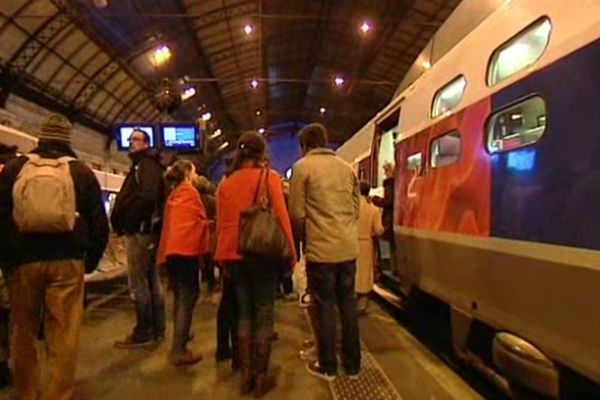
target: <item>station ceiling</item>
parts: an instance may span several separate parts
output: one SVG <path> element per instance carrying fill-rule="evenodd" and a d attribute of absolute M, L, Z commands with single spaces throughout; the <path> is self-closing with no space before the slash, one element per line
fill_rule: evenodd
<path fill-rule="evenodd" d="M 309 122 L 320 121 L 327 125 L 334 142 L 342 143 L 389 101 L 408 69 L 436 31 L 461 0 L 2 0 L 0 4 L 0 100 L 6 101 L 8 94 L 15 93 L 48 107 L 65 112 L 74 120 L 108 133 L 115 123 L 157 121 L 165 119 L 191 122 L 210 112 L 212 129 L 220 128 L 231 136 L 246 130 L 264 128 L 269 135 Z M 197 92 L 167 117 L 155 95 L 168 90 L 181 93 L 192 86 Z M 167 46 L 172 57 L 161 65 L 157 65 L 156 50 Z M 335 78 L 343 78 L 343 84 L 335 85 Z"/>

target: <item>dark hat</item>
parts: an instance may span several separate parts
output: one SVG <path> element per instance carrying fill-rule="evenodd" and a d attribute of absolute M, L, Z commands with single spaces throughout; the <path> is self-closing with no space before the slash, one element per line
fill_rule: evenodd
<path fill-rule="evenodd" d="M 71 142 L 71 134 L 73 127 L 70 121 L 64 116 L 60 114 L 50 114 L 44 121 L 41 126 L 41 129 L 38 137 L 40 142 L 59 142 L 70 146 Z"/>
<path fill-rule="evenodd" d="M 241 150 L 248 150 L 254 153 L 261 153 L 265 151 L 266 147 L 266 142 L 262 136 L 255 132 L 246 132 L 239 137 L 237 144 L 237 148 Z"/>

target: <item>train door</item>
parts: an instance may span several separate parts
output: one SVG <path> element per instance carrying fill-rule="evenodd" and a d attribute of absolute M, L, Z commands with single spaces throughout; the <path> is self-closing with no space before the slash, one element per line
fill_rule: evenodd
<path fill-rule="evenodd" d="M 394 175 L 397 170 L 395 163 L 396 156 L 395 151 L 395 142 L 397 138 L 400 115 L 400 109 L 396 109 L 389 114 L 380 122 L 376 124 L 371 155 L 370 174 L 370 180 L 373 187 L 372 196 L 381 199 L 380 205 L 386 204 L 382 208 L 383 223 L 386 230 L 383 237 L 377 240 L 378 259 L 381 272 L 380 283 L 388 289 L 396 291 L 399 286 L 397 263 L 395 261 L 395 245 L 393 237 L 394 214 L 393 209 L 394 198 L 393 194 L 386 198 L 384 187 L 387 179 L 393 179 L 393 175 L 385 172 L 384 166 L 391 165 Z"/>

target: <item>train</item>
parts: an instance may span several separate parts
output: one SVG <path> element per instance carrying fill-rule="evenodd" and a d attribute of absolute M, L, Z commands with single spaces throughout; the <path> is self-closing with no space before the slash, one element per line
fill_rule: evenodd
<path fill-rule="evenodd" d="M 125 245 L 121 239 L 111 235 L 107 249 L 103 257 L 97 270 L 85 276 L 86 283 L 101 281 L 112 279 L 126 275 L 126 256 Z M 110 214 L 115 199 L 124 181 L 124 176 L 103 171 L 93 167 L 92 169 L 101 187 L 102 198 L 107 214 Z M 26 153 L 34 149 L 38 143 L 36 137 L 4 124 L 0 124 L 0 143 L 17 146 L 19 153 Z M 77 153 L 78 149 L 74 147 L 74 151 Z"/>
<path fill-rule="evenodd" d="M 338 154 L 354 166 L 361 178 L 368 180 L 381 192 L 383 162 L 395 162 L 394 193 L 394 235 L 398 252 L 395 263 L 384 273 L 383 286 L 396 292 L 406 308 L 417 331 L 431 334 L 438 344 L 448 346 L 453 355 L 480 370 L 513 397 L 593 399 L 600 395 L 600 1 L 578 0 L 515 0 L 503 2 L 456 45 L 395 96 L 389 104 L 338 150 Z"/>

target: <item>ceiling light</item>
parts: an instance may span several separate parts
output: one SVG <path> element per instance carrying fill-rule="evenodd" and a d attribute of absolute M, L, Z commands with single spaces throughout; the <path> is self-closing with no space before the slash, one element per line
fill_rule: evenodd
<path fill-rule="evenodd" d="M 266 130 L 264 128 L 260 128 L 259 130 L 258 128 L 258 133 L 262 135 L 263 134 L 264 134 Z"/>
<path fill-rule="evenodd" d="M 336 76 L 334 80 L 336 86 L 342 86 L 345 82 L 344 78 L 340 76 Z"/>
<path fill-rule="evenodd" d="M 222 135 L 222 130 L 220 129 L 216 129 L 218 130 L 215 130 L 213 134 L 209 137 L 210 140 L 214 139 Z"/>
<path fill-rule="evenodd" d="M 364 21 L 361 26 L 360 28 L 363 33 L 365 34 L 369 32 L 372 28 L 372 26 L 368 23 L 370 22 Z"/>
<path fill-rule="evenodd" d="M 253 31 L 254 29 L 252 25 L 248 24 L 247 23 L 244 27 L 244 33 L 245 31 L 246 35 L 250 35 Z"/>
<path fill-rule="evenodd" d="M 212 114 L 209 112 L 207 112 L 202 115 L 202 120 L 204 121 L 208 121 L 212 118 Z"/>
<path fill-rule="evenodd" d="M 422 66 L 425 70 L 429 70 L 432 66 L 431 62 L 429 61 L 423 61 L 421 65 L 422 65 Z"/>
<path fill-rule="evenodd" d="M 195 87 L 191 86 L 186 89 L 185 90 L 181 95 L 182 102 L 183 101 L 185 101 L 196 95 L 197 92 Z"/>
<path fill-rule="evenodd" d="M 258 108 L 255 112 L 255 115 L 258 117 L 260 117 L 262 114 L 261 110 L 259 109 Z"/>
<path fill-rule="evenodd" d="M 253 79 L 250 84 L 251 84 L 252 88 L 256 89 L 257 88 L 259 83 L 258 82 L 256 79 Z"/>
<path fill-rule="evenodd" d="M 325 114 L 327 110 L 326 109 L 325 107 L 320 107 L 319 111 L 321 114 Z"/>
<path fill-rule="evenodd" d="M 216 151 L 218 152 L 223 150 L 229 146 L 229 142 L 225 142 L 223 143 L 218 147 Z"/>
<path fill-rule="evenodd" d="M 158 66 L 162 65 L 168 61 L 171 57 L 171 52 L 168 46 L 164 45 L 163 45 L 154 50 L 154 52 L 152 57 L 153 65 Z"/>

